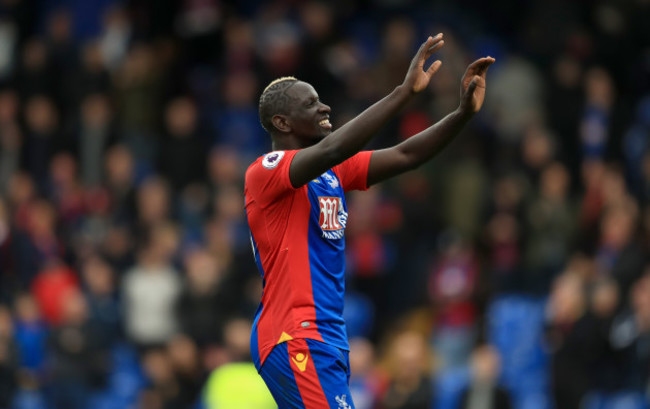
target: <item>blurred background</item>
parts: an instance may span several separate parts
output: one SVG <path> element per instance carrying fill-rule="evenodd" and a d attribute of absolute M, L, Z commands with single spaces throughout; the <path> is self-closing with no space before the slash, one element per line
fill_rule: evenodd
<path fill-rule="evenodd" d="M 369 148 L 391 146 L 436 121 L 458 106 L 459 81 L 467 64 L 482 55 L 497 57 L 488 74 L 487 100 L 481 112 L 437 159 L 422 168 L 348 198 L 350 221 L 347 231 L 348 278 L 345 314 L 352 346 L 352 394 L 358 409 L 408 408 L 625 409 L 648 408 L 650 393 L 650 0 L 472 0 L 442 1 L 391 0 L 323 1 L 129 0 L 0 0 L 0 409 L 77 409 L 267 408 L 263 390 L 254 393 L 257 377 L 249 363 L 249 328 L 261 294 L 261 281 L 254 265 L 243 210 L 243 173 L 250 162 L 270 149 L 270 141 L 257 120 L 257 100 L 266 83 L 279 76 L 293 75 L 314 85 L 324 103 L 330 104 L 335 128 L 400 84 L 413 53 L 429 34 L 445 32 L 445 47 L 436 55 L 444 64 L 424 93 L 377 136 Z"/>

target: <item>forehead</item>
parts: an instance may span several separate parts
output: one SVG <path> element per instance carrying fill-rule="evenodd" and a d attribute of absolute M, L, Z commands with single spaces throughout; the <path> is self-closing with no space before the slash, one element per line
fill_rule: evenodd
<path fill-rule="evenodd" d="M 306 99 L 319 96 L 313 86 L 306 82 L 298 81 L 291 87 L 287 90 L 287 94 L 293 98 Z"/>

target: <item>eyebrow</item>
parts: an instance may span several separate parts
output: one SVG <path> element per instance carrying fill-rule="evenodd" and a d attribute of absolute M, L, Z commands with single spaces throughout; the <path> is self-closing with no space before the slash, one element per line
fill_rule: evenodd
<path fill-rule="evenodd" d="M 302 100 L 302 104 L 304 105 L 308 105 L 316 101 L 318 101 L 318 97 L 313 95 L 308 95 Z"/>

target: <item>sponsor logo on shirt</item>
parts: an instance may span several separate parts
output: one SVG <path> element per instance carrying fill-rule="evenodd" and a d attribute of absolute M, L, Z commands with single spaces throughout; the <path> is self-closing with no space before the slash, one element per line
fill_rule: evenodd
<path fill-rule="evenodd" d="M 302 353 L 298 353 L 296 356 L 291 358 L 293 362 L 298 368 L 300 372 L 304 372 L 306 370 L 306 366 L 308 361 L 309 356 Z"/>
<path fill-rule="evenodd" d="M 268 169 L 272 169 L 276 167 L 279 163 L 283 157 L 285 153 L 284 151 L 275 151 L 265 155 L 262 161 L 262 164 L 264 168 Z"/>
<path fill-rule="evenodd" d="M 323 233 L 322 236 L 327 239 L 339 239 L 343 238 L 348 215 L 343 208 L 342 198 L 338 197 L 318 197 L 320 211 L 319 224 Z"/>

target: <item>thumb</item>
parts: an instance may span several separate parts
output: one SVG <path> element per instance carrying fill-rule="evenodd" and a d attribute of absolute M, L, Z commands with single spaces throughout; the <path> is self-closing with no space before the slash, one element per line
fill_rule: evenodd
<path fill-rule="evenodd" d="M 431 64 L 431 66 L 427 69 L 426 73 L 430 76 L 432 76 L 438 71 L 442 64 L 443 63 L 439 60 L 436 60 L 435 62 Z"/>
<path fill-rule="evenodd" d="M 472 95 L 474 91 L 477 86 L 478 82 L 480 78 L 479 76 L 475 75 L 470 82 L 467 88 L 466 94 L 468 95 Z"/>

